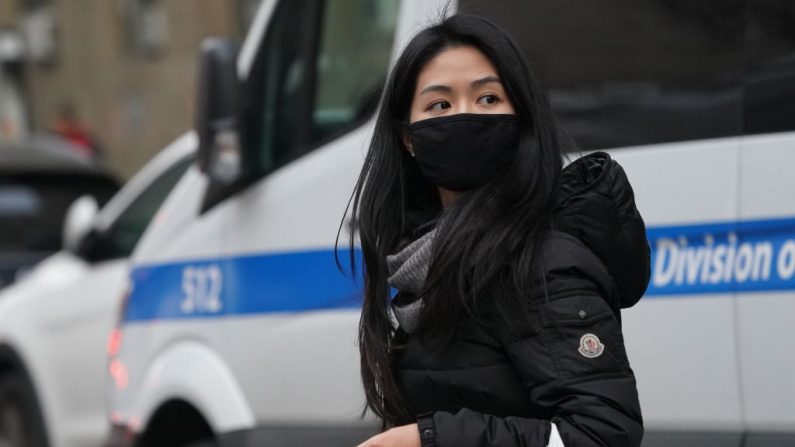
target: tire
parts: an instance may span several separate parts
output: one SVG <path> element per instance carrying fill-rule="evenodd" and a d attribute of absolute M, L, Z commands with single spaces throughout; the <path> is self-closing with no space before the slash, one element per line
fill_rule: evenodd
<path fill-rule="evenodd" d="M 34 395 L 28 382 L 15 375 L 0 376 L 0 447 L 42 447 L 46 446 L 43 424 Z"/>

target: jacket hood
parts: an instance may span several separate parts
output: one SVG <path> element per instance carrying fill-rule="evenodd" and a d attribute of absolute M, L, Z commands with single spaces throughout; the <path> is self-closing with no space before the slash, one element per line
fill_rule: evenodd
<path fill-rule="evenodd" d="M 634 305 L 645 293 L 650 277 L 650 249 L 643 220 L 636 206 L 632 188 L 622 167 L 605 152 L 596 152 L 575 160 L 562 170 L 559 196 L 553 215 L 553 229 L 572 235 L 582 242 L 601 260 L 616 286 L 622 309 Z"/>

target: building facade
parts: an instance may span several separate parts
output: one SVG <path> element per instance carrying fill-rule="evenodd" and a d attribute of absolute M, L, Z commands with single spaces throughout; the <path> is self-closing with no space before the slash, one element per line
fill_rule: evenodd
<path fill-rule="evenodd" d="M 258 0 L 1 0 L 0 5 L 0 30 L 16 33 L 24 44 L 24 55 L 21 61 L 6 64 L 20 88 L 25 116 L 24 124 L 32 132 L 52 130 L 66 109 L 95 138 L 108 165 L 122 177 L 128 177 L 164 146 L 192 126 L 196 87 L 198 52 L 201 41 L 210 35 L 241 40 Z M 5 94 L 0 103 L 10 103 L 10 96 Z"/>

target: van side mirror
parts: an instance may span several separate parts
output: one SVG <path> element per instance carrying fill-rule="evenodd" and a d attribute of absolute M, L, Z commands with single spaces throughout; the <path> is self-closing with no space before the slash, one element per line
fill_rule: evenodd
<path fill-rule="evenodd" d="M 239 132 L 240 124 L 239 84 L 236 65 L 239 50 L 238 45 L 228 40 L 217 38 L 208 38 L 201 44 L 199 68 L 199 89 L 197 97 L 196 128 L 199 140 L 198 159 L 200 169 L 213 180 L 226 184 L 231 184 L 239 178 L 241 173 L 241 156 Z"/>
<path fill-rule="evenodd" d="M 76 254 L 79 253 L 80 248 L 85 238 L 89 233 L 93 227 L 94 221 L 99 209 L 96 199 L 92 196 L 88 195 L 83 195 L 74 201 L 70 206 L 65 217 L 62 236 L 64 249 Z"/>

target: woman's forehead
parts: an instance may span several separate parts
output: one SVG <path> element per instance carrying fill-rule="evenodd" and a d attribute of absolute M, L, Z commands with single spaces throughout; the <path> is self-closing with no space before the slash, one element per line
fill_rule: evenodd
<path fill-rule="evenodd" d="M 460 46 L 444 50 L 428 62 L 418 75 L 416 92 L 419 93 L 435 85 L 457 88 L 470 86 L 473 82 L 485 79 L 499 79 L 496 69 L 491 62 L 482 52 L 471 46 Z"/>

